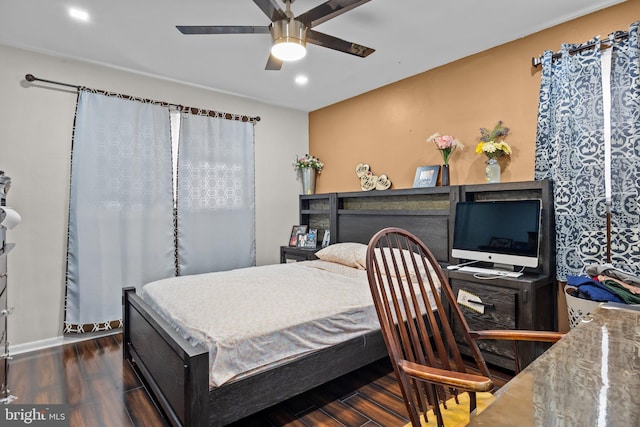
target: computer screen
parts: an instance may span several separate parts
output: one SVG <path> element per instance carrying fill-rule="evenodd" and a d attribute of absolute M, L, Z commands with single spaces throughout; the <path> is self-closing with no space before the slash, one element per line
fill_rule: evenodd
<path fill-rule="evenodd" d="M 452 257 L 463 260 L 490 262 L 496 265 L 537 267 L 540 248 L 540 242 L 541 200 L 472 201 L 457 202 L 456 209 L 452 250 Z"/>

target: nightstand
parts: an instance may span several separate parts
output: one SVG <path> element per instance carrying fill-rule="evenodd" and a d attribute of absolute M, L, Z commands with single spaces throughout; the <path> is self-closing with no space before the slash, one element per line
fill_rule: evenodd
<path fill-rule="evenodd" d="M 318 258 L 314 255 L 318 250 L 322 249 L 321 247 L 311 248 L 294 247 L 286 246 L 280 246 L 280 263 L 284 263 L 292 261 L 296 262 L 301 261 L 314 260 Z"/>

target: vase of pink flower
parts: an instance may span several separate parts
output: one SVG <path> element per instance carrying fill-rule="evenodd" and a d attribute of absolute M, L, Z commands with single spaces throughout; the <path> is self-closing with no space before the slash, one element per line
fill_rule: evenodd
<path fill-rule="evenodd" d="M 427 142 L 433 142 L 438 150 L 439 150 L 443 158 L 443 162 L 441 176 L 441 186 L 447 186 L 450 184 L 450 180 L 449 159 L 452 153 L 457 149 L 463 149 L 464 147 L 460 141 L 451 135 L 440 135 L 439 133 L 435 133 L 428 138 L 427 137 Z"/>

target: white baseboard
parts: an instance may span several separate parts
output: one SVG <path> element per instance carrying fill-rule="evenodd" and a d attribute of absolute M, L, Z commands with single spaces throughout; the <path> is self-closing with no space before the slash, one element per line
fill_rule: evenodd
<path fill-rule="evenodd" d="M 27 343 L 12 345 L 9 346 L 9 353 L 12 355 L 16 355 L 49 348 L 91 339 L 121 333 L 121 329 L 108 330 L 108 331 L 88 333 L 69 335 L 61 336 Z"/>

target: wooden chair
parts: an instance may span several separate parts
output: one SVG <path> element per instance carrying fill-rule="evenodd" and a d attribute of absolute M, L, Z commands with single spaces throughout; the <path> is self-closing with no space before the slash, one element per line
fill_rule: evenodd
<path fill-rule="evenodd" d="M 563 333 L 540 331 L 502 330 L 470 331 L 467 323 L 443 271 L 429 249 L 414 235 L 400 228 L 386 228 L 377 233 L 369 242 L 366 259 L 367 274 L 375 306 L 391 361 L 402 391 L 404 400 L 413 426 L 420 426 L 420 412 L 425 419 L 430 405 L 433 409 L 438 426 L 444 426 L 443 413 L 439 403 L 446 402 L 446 396 L 453 396 L 455 401 L 460 393 L 467 392 L 469 396 L 469 414 L 476 410 L 476 393 L 493 391 L 494 386 L 489 371 L 476 342 L 477 339 L 502 339 L 515 341 L 531 341 L 554 342 L 562 337 Z M 449 320 L 458 322 L 463 332 L 463 339 L 477 367 L 479 374 L 468 374 Z"/>

